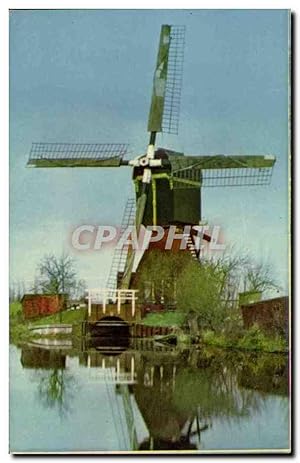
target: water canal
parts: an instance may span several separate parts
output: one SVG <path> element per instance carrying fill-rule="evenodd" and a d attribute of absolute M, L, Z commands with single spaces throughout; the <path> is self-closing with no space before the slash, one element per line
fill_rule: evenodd
<path fill-rule="evenodd" d="M 277 449 L 288 449 L 289 443 L 288 358 L 282 355 L 233 352 L 209 349 L 182 349 L 162 346 L 146 340 L 131 340 L 113 348 L 99 339 L 91 344 L 75 349 L 70 342 L 62 346 L 41 345 L 42 340 L 19 347 L 10 345 L 10 449 L 18 452 L 59 451 L 69 452 L 76 451 L 187 450 L 204 451 L 214 450 Z"/>

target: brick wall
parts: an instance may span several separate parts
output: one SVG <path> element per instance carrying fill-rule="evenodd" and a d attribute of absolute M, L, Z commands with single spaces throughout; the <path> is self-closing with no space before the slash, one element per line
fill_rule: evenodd
<path fill-rule="evenodd" d="M 270 334 L 278 334 L 288 336 L 289 309 L 288 298 L 287 296 L 257 302 L 250 304 L 245 304 L 241 306 L 242 315 L 245 328 L 249 328 L 255 323 L 264 331 Z"/>
<path fill-rule="evenodd" d="M 26 319 L 44 316 L 59 312 L 59 311 L 64 309 L 64 295 L 48 295 L 32 294 L 28 294 L 23 296 L 22 303 L 22 307 L 24 318 Z"/>

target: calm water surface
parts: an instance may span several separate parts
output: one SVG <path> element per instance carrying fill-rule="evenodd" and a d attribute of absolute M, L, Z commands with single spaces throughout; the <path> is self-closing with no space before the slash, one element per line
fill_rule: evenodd
<path fill-rule="evenodd" d="M 91 345 L 74 348 L 70 345 L 58 347 L 40 345 L 42 341 L 18 347 L 10 346 L 10 451 L 120 451 L 143 450 L 200 450 L 289 449 L 288 357 L 271 354 L 265 355 L 236 353 L 206 349 L 187 349 L 179 350 L 156 345 L 149 341 L 136 342 L 115 350 L 104 346 L 100 339 Z"/>

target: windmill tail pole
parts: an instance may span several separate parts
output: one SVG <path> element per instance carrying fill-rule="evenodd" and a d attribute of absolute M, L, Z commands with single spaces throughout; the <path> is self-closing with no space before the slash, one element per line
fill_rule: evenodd
<path fill-rule="evenodd" d="M 128 289 L 130 285 L 130 282 L 134 264 L 135 256 L 135 250 L 130 248 L 128 252 L 124 272 L 122 280 L 121 285 L 120 284 L 121 289 Z M 147 191 L 148 185 L 145 183 L 143 183 L 143 191 L 141 195 L 138 200 L 136 214 L 136 232 L 138 236 L 143 219 L 146 205 L 147 197 Z"/>
<path fill-rule="evenodd" d="M 155 145 L 156 137 L 157 132 L 152 131 L 150 135 L 149 145 Z"/>
<path fill-rule="evenodd" d="M 128 251 L 125 268 L 124 273 L 120 287 L 120 289 L 129 289 L 131 277 L 133 269 L 135 254 L 133 250 L 129 249 Z"/>

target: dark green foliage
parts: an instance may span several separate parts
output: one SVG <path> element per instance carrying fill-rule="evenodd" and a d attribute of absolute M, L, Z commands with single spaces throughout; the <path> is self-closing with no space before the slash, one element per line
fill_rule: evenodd
<path fill-rule="evenodd" d="M 254 351 L 276 353 L 276 352 L 280 353 L 287 352 L 288 348 L 286 340 L 279 336 L 268 336 L 261 331 L 258 326 L 254 325 L 252 327 L 246 330 L 242 329 L 236 331 L 235 335 L 230 334 L 224 330 L 217 333 L 210 330 L 208 330 L 202 333 L 202 340 L 205 344 L 222 348 L 231 348 L 249 351 Z"/>
<path fill-rule="evenodd" d="M 180 275 L 177 281 L 178 290 L 177 295 L 177 309 L 185 313 L 189 316 L 195 316 L 201 328 L 208 327 L 212 329 L 218 329 L 222 324 L 226 316 L 226 308 L 223 299 L 223 276 L 220 271 L 213 266 L 208 262 L 204 262 L 200 265 L 197 261 L 191 260 Z"/>
<path fill-rule="evenodd" d="M 226 305 L 223 299 L 224 279 L 224 275 L 220 268 L 208 262 L 204 262 L 200 265 L 198 261 L 194 260 L 189 252 L 164 252 L 157 250 L 153 250 L 146 255 L 140 267 L 137 287 L 140 291 L 139 296 L 142 302 L 152 297 L 157 304 L 163 299 L 163 304 L 176 303 L 176 309 L 180 312 L 184 314 L 186 319 L 195 318 L 202 328 L 208 327 L 212 329 L 216 329 L 220 327 L 226 317 Z"/>
<path fill-rule="evenodd" d="M 256 350 L 270 352 L 285 352 L 287 349 L 287 342 L 282 338 L 278 336 L 274 337 L 267 336 L 265 333 L 263 333 L 257 325 L 254 325 L 246 331 L 244 335 L 239 341 L 237 345 L 239 348 L 247 350 Z"/>
<path fill-rule="evenodd" d="M 178 285 L 177 284 L 179 277 L 185 270 L 192 257 L 190 253 L 184 251 L 176 253 L 157 250 L 153 250 L 145 254 L 142 262 L 139 268 L 138 280 L 136 286 L 139 291 L 139 298 L 141 302 L 145 302 L 149 297 L 154 298 L 154 302 L 160 302 L 163 296 L 165 302 L 175 303 Z"/>

